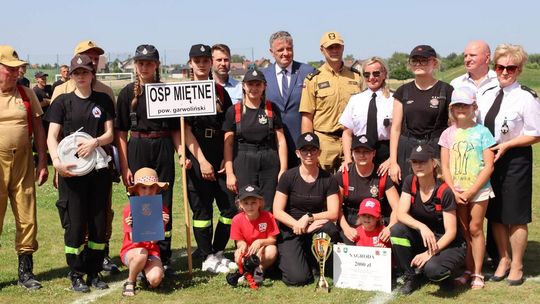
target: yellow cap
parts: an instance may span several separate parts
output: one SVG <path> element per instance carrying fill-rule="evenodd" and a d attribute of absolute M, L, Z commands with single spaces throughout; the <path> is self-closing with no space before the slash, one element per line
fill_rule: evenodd
<path fill-rule="evenodd" d="M 320 45 L 325 48 L 333 44 L 337 44 L 344 45 L 344 43 L 343 39 L 339 33 L 334 31 L 330 31 L 332 32 L 327 32 L 323 34 L 320 40 Z"/>
<path fill-rule="evenodd" d="M 0 64 L 2 64 L 11 67 L 17 67 L 28 64 L 27 63 L 27 62 L 20 60 L 17 53 L 14 48 L 8 45 L 0 45 Z"/>
<path fill-rule="evenodd" d="M 80 54 L 87 51 L 91 49 L 95 49 L 99 52 L 99 56 L 100 55 L 104 54 L 104 50 L 101 48 L 94 42 L 90 40 L 84 40 L 77 45 L 74 51 L 74 55 Z"/>

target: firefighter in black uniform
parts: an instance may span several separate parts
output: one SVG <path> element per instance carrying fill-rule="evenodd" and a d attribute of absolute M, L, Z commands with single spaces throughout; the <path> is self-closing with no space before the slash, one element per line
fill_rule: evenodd
<path fill-rule="evenodd" d="M 243 101 L 228 110 L 223 128 L 225 132 L 225 167 L 227 175 L 227 187 L 236 194 L 239 185 L 256 184 L 260 189 L 265 201 L 265 210 L 271 210 L 278 179 L 287 169 L 287 148 L 279 108 L 265 98 L 266 80 L 262 73 L 254 68 L 246 73 L 243 80 Z"/>
<path fill-rule="evenodd" d="M 89 173 L 80 176 L 74 171 L 73 164 L 61 162 L 57 149 L 60 132 L 65 137 L 81 129 L 93 138 L 87 139 L 81 138 L 77 140 L 77 157 L 85 159 L 99 147 L 111 143 L 113 139 L 113 122 L 115 114 L 113 102 L 107 94 L 92 90 L 92 83 L 95 81 L 93 63 L 87 55 L 76 55 L 71 62 L 71 74 L 75 82 L 76 90 L 73 92 L 60 95 L 50 107 L 45 118 L 50 124 L 47 141 L 53 165 L 60 175 L 58 179 L 59 198 L 57 204 L 60 214 L 62 225 L 65 230 L 64 238 L 66 259 L 71 271 L 70 276 L 73 290 L 79 292 L 89 292 L 89 285 L 95 288 L 102 289 L 109 288 L 107 284 L 101 280 L 99 273 L 102 269 L 102 264 L 105 254 L 106 238 L 107 206 L 112 185 L 112 177 L 107 167 L 97 170 L 92 169 Z M 84 274 L 88 275 L 85 283 L 83 279 Z M 88 231 L 88 243 L 84 242 Z"/>
<path fill-rule="evenodd" d="M 398 261 L 399 265 L 405 276 L 404 283 L 400 290 L 401 294 L 409 294 L 420 287 L 421 274 L 425 275 L 430 281 L 437 282 L 453 283 L 451 277 L 457 275 L 456 271 L 464 264 L 466 252 L 466 242 L 457 227 L 456 204 L 452 190 L 438 178 L 442 175 L 440 166 L 434 158 L 434 149 L 428 144 L 413 147 L 410 157 L 413 174 L 406 177 L 404 181 L 397 214 L 398 222 L 391 229 L 392 250 Z"/>
<path fill-rule="evenodd" d="M 217 114 L 213 115 L 190 117 L 186 118 L 185 132 L 187 151 L 187 157 L 191 163 L 191 167 L 187 172 L 188 197 L 193 214 L 193 229 L 198 248 L 195 254 L 203 259 L 202 270 L 214 273 L 227 273 L 231 268 L 235 268 L 235 264 L 223 256 L 223 252 L 229 239 L 232 219 L 237 212 L 234 202 L 234 194 L 227 190 L 223 166 L 223 133 L 221 129 L 227 109 L 232 106 L 232 102 L 226 90 L 220 84 L 215 84 Z M 189 63 L 191 70 L 191 79 L 196 81 L 207 80 L 211 78 L 212 59 L 210 46 L 202 44 L 196 44 L 191 47 L 189 54 Z M 220 216 L 213 234 L 213 203 L 214 199 L 220 211 Z"/>
<path fill-rule="evenodd" d="M 353 162 L 349 164 L 347 170 L 338 171 L 335 176 L 340 187 L 342 206 L 342 211 L 338 222 L 342 232 L 341 236 L 344 243 L 352 246 L 357 236 L 356 227 L 360 202 L 367 198 L 377 198 L 381 203 L 381 207 L 383 220 L 386 227 L 383 231 L 381 239 L 384 242 L 389 241 L 390 235 L 389 228 L 397 222 L 396 212 L 399 199 L 399 195 L 397 190 L 387 173 L 381 176 L 377 174 L 376 165 L 374 161 L 377 149 L 377 142 L 366 135 L 353 136 L 351 144 L 351 153 Z"/>
<path fill-rule="evenodd" d="M 170 219 L 166 226 L 165 240 L 159 242 L 161 257 L 166 273 L 170 273 L 172 218 L 172 190 L 174 185 L 175 167 L 174 152 L 179 150 L 180 144 L 179 120 L 175 118 L 148 119 L 144 87 L 145 83 L 160 83 L 159 64 L 159 51 L 152 45 L 143 44 L 137 47 L 134 58 L 136 75 L 135 82 L 129 84 L 122 89 L 117 100 L 117 108 L 118 114 L 115 127 L 122 177 L 124 185 L 128 187 L 133 185 L 133 175 L 139 168 L 148 167 L 156 170 L 160 181 L 168 182 L 170 186 L 167 190 L 162 192 L 163 201 L 169 211 Z M 128 143 L 128 132 L 131 134 Z"/>

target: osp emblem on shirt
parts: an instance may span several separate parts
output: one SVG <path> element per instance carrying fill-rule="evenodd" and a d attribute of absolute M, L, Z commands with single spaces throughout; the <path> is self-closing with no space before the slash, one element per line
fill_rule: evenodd
<path fill-rule="evenodd" d="M 267 228 L 267 223 L 260 223 L 258 224 L 259 232 L 265 232 Z"/>
<path fill-rule="evenodd" d="M 258 119 L 259 123 L 262 125 L 263 125 L 267 124 L 268 120 L 267 116 L 263 114 L 259 114 Z"/>
<path fill-rule="evenodd" d="M 92 113 L 95 118 L 100 118 L 102 113 L 100 109 L 97 107 L 95 107 L 92 109 Z"/>

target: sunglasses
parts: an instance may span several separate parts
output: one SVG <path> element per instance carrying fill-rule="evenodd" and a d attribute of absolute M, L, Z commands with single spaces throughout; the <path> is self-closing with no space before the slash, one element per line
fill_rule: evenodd
<path fill-rule="evenodd" d="M 503 73 L 504 70 L 506 70 L 508 74 L 515 74 L 519 67 L 515 65 L 503 66 L 505 65 L 495 64 L 495 71 L 498 73 Z"/>
<path fill-rule="evenodd" d="M 430 58 L 412 58 L 410 59 L 409 60 L 409 64 L 412 66 L 420 65 L 421 66 L 427 66 L 430 60 Z"/>
<path fill-rule="evenodd" d="M 300 154 L 303 156 L 311 155 L 315 155 L 318 151 L 320 149 L 313 147 L 309 148 L 302 149 L 300 150 Z"/>
<path fill-rule="evenodd" d="M 381 75 L 381 71 L 372 71 L 374 72 L 369 73 L 371 72 L 364 72 L 362 73 L 363 77 L 369 79 L 372 74 L 374 78 L 375 77 L 379 77 Z"/>

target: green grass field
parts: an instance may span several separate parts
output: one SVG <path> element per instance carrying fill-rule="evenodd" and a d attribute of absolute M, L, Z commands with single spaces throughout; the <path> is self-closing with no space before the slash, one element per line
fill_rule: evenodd
<path fill-rule="evenodd" d="M 136 297 L 128 299 L 121 296 L 121 285 L 127 277 L 127 268 L 122 268 L 121 274 L 104 277 L 112 288 L 105 291 L 93 291 L 88 294 L 79 294 L 69 290 L 70 282 L 66 275 L 68 271 L 63 250 L 63 233 L 55 205 L 57 194 L 50 181 L 37 190 L 39 232 L 37 237 L 41 247 L 34 255 L 35 273 L 44 286 L 41 290 L 33 292 L 27 291 L 16 285 L 17 275 L 17 259 L 14 249 L 15 226 L 9 206 L 6 216 L 3 233 L 0 237 L 0 303 L 88 303 L 94 301 L 98 303 L 270 303 L 360 303 L 368 302 L 379 303 L 456 303 L 540 303 L 540 225 L 538 221 L 540 214 L 539 208 L 540 194 L 540 145 L 534 148 L 533 215 L 533 222 L 529 227 L 529 241 L 525 259 L 525 274 L 528 279 L 523 286 L 510 288 L 503 282 L 497 283 L 487 282 L 485 289 L 479 291 L 461 290 L 450 293 L 440 291 L 437 285 L 428 284 L 412 295 L 407 297 L 335 288 L 328 294 L 314 293 L 314 285 L 302 287 L 287 287 L 280 281 L 266 280 L 264 286 L 257 291 L 252 291 L 247 288 L 238 288 L 234 289 L 227 285 L 224 275 L 215 276 L 200 271 L 201 261 L 194 260 L 194 279 L 188 279 L 183 204 L 180 186 L 181 182 L 178 172 L 174 192 L 173 266 L 177 273 L 171 278 L 166 278 L 161 288 L 156 291 L 140 290 Z M 114 222 L 111 244 L 111 253 L 116 263 L 121 264 L 118 256 L 122 238 L 121 211 L 127 200 L 123 185 L 114 184 L 113 205 L 116 215 Z M 534 81 L 538 75 L 527 71 L 523 74 L 526 84 L 538 90 L 540 83 Z M 233 244 L 229 242 L 229 258 Z M 453 71 L 458 76 L 463 71 Z"/>

